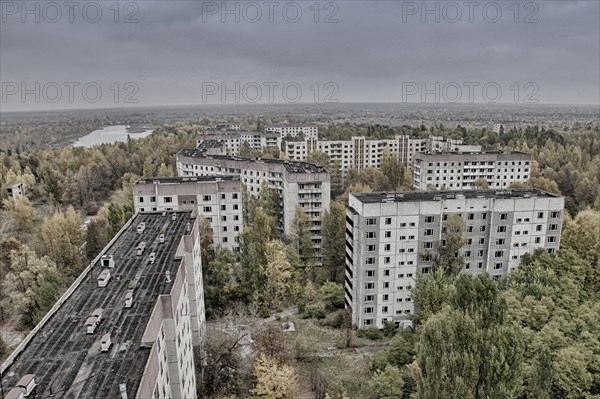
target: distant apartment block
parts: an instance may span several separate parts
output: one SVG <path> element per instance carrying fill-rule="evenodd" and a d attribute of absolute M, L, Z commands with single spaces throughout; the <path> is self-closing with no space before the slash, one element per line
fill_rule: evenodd
<path fill-rule="evenodd" d="M 137 181 L 133 186 L 134 205 L 137 212 L 156 211 L 193 211 L 207 219 L 211 224 L 213 232 L 213 243 L 215 247 L 223 246 L 237 252 L 239 248 L 238 237 L 243 232 L 242 209 L 242 190 L 239 176 L 194 176 L 188 177 L 152 178 Z"/>
<path fill-rule="evenodd" d="M 207 131 L 207 133 L 196 138 L 196 145 L 200 146 L 203 141 L 219 141 L 223 143 L 227 155 L 238 156 L 240 149 L 246 143 L 250 149 L 254 150 L 261 151 L 269 147 L 276 147 L 277 149 L 281 149 L 282 138 L 278 133 L 262 132 L 253 132 L 241 131 L 218 132 L 212 131 Z"/>
<path fill-rule="evenodd" d="M 459 251 L 464 258 L 464 272 L 471 273 L 488 272 L 495 280 L 505 275 L 519 265 L 522 256 L 542 247 L 552 253 L 559 248 L 565 198 L 534 189 L 521 189 L 509 191 L 483 190 L 459 191 L 350 194 L 346 220 L 346 267 L 345 294 L 346 306 L 352 309 L 353 323 L 360 328 L 372 326 L 382 328 L 385 322 L 408 323 L 411 316 L 415 311 L 410 292 L 418 275 L 431 272 L 434 267 L 432 257 L 445 241 L 444 222 L 451 215 L 459 215 L 465 222 L 467 244 Z"/>
<path fill-rule="evenodd" d="M 30 398 L 77 398 L 82 399 L 115 398 L 145 399 L 156 398 L 197 398 L 194 347 L 202 352 L 205 331 L 204 306 L 198 220 L 189 212 L 171 212 L 164 216 L 160 213 L 136 214 L 73 284 L 38 325 L 6 360 L 0 370 L 4 389 L 18 395 L 25 394 L 27 389 L 36 389 Z"/>
<path fill-rule="evenodd" d="M 338 161 L 344 174 L 351 169 L 378 168 L 386 150 L 391 156 L 397 157 L 404 166 L 412 166 L 416 154 L 442 148 L 454 151 L 460 151 L 468 149 L 481 150 L 481 146 L 466 146 L 459 140 L 448 140 L 434 135 L 427 139 L 417 139 L 404 135 L 399 135 L 389 139 L 372 139 L 361 136 L 352 137 L 351 140 L 330 140 L 306 139 L 302 141 L 287 141 L 284 148 L 286 156 L 291 160 L 304 161 L 310 153 L 317 151 L 323 152 L 329 156 L 332 163 Z"/>
<path fill-rule="evenodd" d="M 321 228 L 321 219 L 323 212 L 329 209 L 330 203 L 330 175 L 325 169 L 306 162 L 297 162 L 274 159 L 256 159 L 216 154 L 223 150 L 222 143 L 216 142 L 204 142 L 201 148 L 181 150 L 177 155 L 177 172 L 179 176 L 204 176 L 239 175 L 242 183 L 246 184 L 249 194 L 255 197 L 259 196 L 262 182 L 266 182 L 269 187 L 276 190 L 279 194 L 282 211 L 279 222 L 280 230 L 286 234 L 291 234 L 297 205 L 301 207 L 308 215 L 312 223 L 312 238 L 315 248 L 319 249 L 322 241 Z"/>
<path fill-rule="evenodd" d="M 241 130 L 239 125 L 231 124 L 216 124 L 218 125 L 211 126 L 206 129 L 208 131 L 237 131 Z"/>
<path fill-rule="evenodd" d="M 298 137 L 299 134 L 303 134 L 305 139 L 318 139 L 318 126 L 311 124 L 304 125 L 281 125 L 267 126 L 265 129 L 266 132 L 272 132 L 280 134 L 282 138 L 285 137 L 291 137 L 293 138 Z"/>
<path fill-rule="evenodd" d="M 413 187 L 418 190 L 436 189 L 441 190 L 466 190 L 475 188 L 474 183 L 479 179 L 485 179 L 488 183 L 490 189 L 506 189 L 514 182 L 526 182 L 530 179 L 532 164 L 532 155 L 519 152 L 459 153 L 441 152 L 443 153 L 422 153 L 416 154 L 413 172 Z"/>

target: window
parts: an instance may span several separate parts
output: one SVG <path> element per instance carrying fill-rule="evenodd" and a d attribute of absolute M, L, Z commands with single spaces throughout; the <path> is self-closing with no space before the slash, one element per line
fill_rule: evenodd
<path fill-rule="evenodd" d="M 474 215 L 473 213 L 469 213 L 467 216 L 467 219 L 470 220 L 474 220 Z"/>
<path fill-rule="evenodd" d="M 373 252 L 375 251 L 375 247 L 377 246 L 374 245 L 367 245 L 367 252 Z"/>
<path fill-rule="evenodd" d="M 484 250 L 478 250 L 477 255 L 479 257 L 483 257 L 484 255 Z"/>
<path fill-rule="evenodd" d="M 371 258 L 373 257 L 369 258 L 366 258 L 365 263 L 368 264 L 375 264 L 375 258 Z"/>
<path fill-rule="evenodd" d="M 211 195 L 204 195 L 203 197 L 203 201 L 206 202 L 211 201 Z"/>
<path fill-rule="evenodd" d="M 221 194 L 220 198 L 223 200 L 225 200 L 226 197 L 225 194 Z"/>
<path fill-rule="evenodd" d="M 375 271 L 373 270 L 367 270 L 366 272 L 366 276 L 369 277 L 374 277 L 375 275 Z"/>
<path fill-rule="evenodd" d="M 550 243 L 553 243 L 557 241 L 557 237 L 555 236 L 552 236 L 548 237 L 547 241 Z"/>
<path fill-rule="evenodd" d="M 553 218 L 558 218 L 560 216 L 560 212 L 558 211 L 552 211 L 550 217 Z"/>
<path fill-rule="evenodd" d="M 507 220 L 508 216 L 508 214 L 507 213 L 503 213 L 501 214 L 500 215 L 500 220 Z"/>
<path fill-rule="evenodd" d="M 237 193 L 233 193 L 232 196 L 233 199 L 238 199 L 238 194 Z"/>
<path fill-rule="evenodd" d="M 387 217 L 386 219 L 385 217 L 385 224 L 387 225 L 391 225 L 392 221 L 392 218 L 391 217 Z"/>
<path fill-rule="evenodd" d="M 389 301 L 389 296 L 388 294 L 384 294 L 382 298 L 383 301 Z"/>
<path fill-rule="evenodd" d="M 364 325 L 367 326 L 373 325 L 373 320 L 371 319 L 365 319 L 364 321 Z"/>
<path fill-rule="evenodd" d="M 558 224 L 551 224 L 549 225 L 549 229 L 550 231 L 554 231 L 558 230 Z"/>
<path fill-rule="evenodd" d="M 430 273 L 431 269 L 431 267 L 423 267 L 421 271 L 423 273 L 421 274 L 426 274 Z"/>
<path fill-rule="evenodd" d="M 144 199 L 141 195 L 139 198 L 138 196 L 138 201 L 139 203 L 143 203 L 144 201 Z"/>
<path fill-rule="evenodd" d="M 204 206 L 206 207 L 203 207 L 203 212 L 208 213 L 212 212 L 212 207 L 208 206 Z"/>
<path fill-rule="evenodd" d="M 388 306 L 382 306 L 382 313 L 387 313 L 388 311 Z"/>
<path fill-rule="evenodd" d="M 434 230 L 432 229 L 426 229 L 424 235 L 427 236 L 433 236 L 434 232 Z"/>
<path fill-rule="evenodd" d="M 486 230 L 486 226 L 480 226 L 480 232 L 485 232 Z"/>
<path fill-rule="evenodd" d="M 478 262 L 478 268 L 481 269 L 482 269 L 483 265 L 483 262 Z"/>
<path fill-rule="evenodd" d="M 467 232 L 470 233 L 474 232 L 473 231 L 473 226 L 468 226 L 467 228 Z"/>
<path fill-rule="evenodd" d="M 506 232 L 506 226 L 498 226 L 497 231 L 497 232 L 502 233 Z"/>
<path fill-rule="evenodd" d="M 164 197 L 164 202 L 167 203 L 171 203 L 173 202 L 172 197 L 168 196 L 170 197 Z"/>
<path fill-rule="evenodd" d="M 221 211 L 226 211 L 226 205 L 221 205 Z"/>
<path fill-rule="evenodd" d="M 150 197 L 150 202 L 156 202 L 156 198 L 157 197 L 154 196 Z"/>
<path fill-rule="evenodd" d="M 502 263 L 495 263 L 494 268 L 496 270 L 502 269 L 503 265 Z"/>
<path fill-rule="evenodd" d="M 390 271 L 389 269 L 385 269 L 384 272 L 384 276 L 390 276 Z"/>
<path fill-rule="evenodd" d="M 487 218 L 487 213 L 482 213 L 482 220 L 486 220 Z"/>
<path fill-rule="evenodd" d="M 505 256 L 504 255 L 504 251 L 502 250 L 497 250 L 499 251 L 495 251 L 495 255 L 493 255 L 497 258 Z"/>
<path fill-rule="evenodd" d="M 227 221 L 227 216 L 221 216 L 221 221 Z"/>
<path fill-rule="evenodd" d="M 425 223 L 433 223 L 435 219 L 434 216 L 426 216 L 425 219 Z"/>
<path fill-rule="evenodd" d="M 425 249 L 429 249 L 433 248 L 433 242 L 424 242 L 423 244 L 423 248 Z"/>
<path fill-rule="evenodd" d="M 537 244 L 541 243 L 541 238 L 539 237 L 535 237 L 535 243 Z"/>
<path fill-rule="evenodd" d="M 384 282 L 383 284 L 383 288 L 386 289 L 390 288 L 389 287 L 389 282 Z"/>
<path fill-rule="evenodd" d="M 374 300 L 374 295 L 366 295 L 364 298 L 365 302 L 370 302 Z"/>
<path fill-rule="evenodd" d="M 485 243 L 485 238 L 479 238 L 479 245 L 484 245 Z"/>
<path fill-rule="evenodd" d="M 536 225 L 536 231 L 542 231 L 542 225 Z"/>
<path fill-rule="evenodd" d="M 384 236 L 386 238 L 391 238 L 391 231 L 385 231 Z"/>
<path fill-rule="evenodd" d="M 386 251 L 390 251 L 391 249 L 391 244 L 385 244 L 384 246 L 384 250 Z"/>
<path fill-rule="evenodd" d="M 496 245 L 504 245 L 505 243 L 505 239 L 501 238 L 503 239 L 496 239 Z"/>
<path fill-rule="evenodd" d="M 366 238 L 369 239 L 375 239 L 376 237 L 376 233 L 374 232 L 367 232 L 366 234 Z"/>
<path fill-rule="evenodd" d="M 372 314 L 373 312 L 373 307 L 367 307 L 364 309 L 364 313 L 367 314 Z"/>
<path fill-rule="evenodd" d="M 372 290 L 370 289 L 374 289 L 374 283 L 365 283 L 365 289 Z"/>
<path fill-rule="evenodd" d="M 368 218 L 366 224 L 369 225 L 376 225 L 376 219 L 374 218 Z"/>

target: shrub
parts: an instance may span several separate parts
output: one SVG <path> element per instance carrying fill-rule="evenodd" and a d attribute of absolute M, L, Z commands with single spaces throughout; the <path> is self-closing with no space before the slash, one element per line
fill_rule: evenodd
<path fill-rule="evenodd" d="M 381 339 L 383 335 L 382 334 L 380 330 L 374 327 L 369 327 L 364 329 L 358 330 L 357 335 L 357 337 L 362 338 L 366 338 L 372 340 L 377 340 Z"/>
<path fill-rule="evenodd" d="M 384 324 L 383 329 L 383 335 L 387 337 L 392 337 L 398 332 L 398 328 L 394 322 L 390 321 L 386 321 Z"/>

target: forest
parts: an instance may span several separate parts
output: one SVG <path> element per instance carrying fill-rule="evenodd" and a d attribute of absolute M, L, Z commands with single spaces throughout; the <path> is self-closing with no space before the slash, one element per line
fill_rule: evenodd
<path fill-rule="evenodd" d="M 600 133 L 596 124 L 556 131 L 534 126 L 516 127 L 497 134 L 487 129 L 447 128 L 443 126 L 388 127 L 332 124 L 321 129 L 322 137 L 343 138 L 358 134 L 381 138 L 396 134 L 441 135 L 481 144 L 485 150 L 518 150 L 533 153 L 534 167 L 529 185 L 566 196 L 567 210 L 560 250 L 555 256 L 541 251 L 526 257 L 514 273 L 497 283 L 484 274 L 473 277 L 461 273 L 452 256 L 439 256 L 435 272 L 419 278 L 411 293 L 420 311 L 413 329 L 354 330 L 344 306 L 345 207 L 349 192 L 411 190 L 410 172 L 392 157 L 385 158 L 380 169 L 354 170 L 343 179 L 332 170 L 333 203 L 323 218 L 323 265 L 317 265 L 310 238 L 310 224 L 301 210 L 296 213 L 291 236 L 284 236 L 277 230 L 278 200 L 276 191 L 264 187 L 258 200 L 244 194 L 244 229 L 239 256 L 223 248 L 212 248 L 210 226 L 203 220 L 201 242 L 207 318 L 214 323 L 248 319 L 254 342 L 254 356 L 248 360 L 240 354 L 244 331 L 233 337 L 209 328 L 207 356 L 205 363 L 200 390 L 205 397 L 396 399 L 486 399 L 600 399 L 600 272 Z M 3 183 L 22 182 L 27 196 L 11 199 L 2 191 L 0 215 L 0 315 L 3 332 L 0 355 L 6 356 L 18 336 L 34 327 L 66 288 L 133 214 L 131 184 L 139 177 L 174 176 L 176 151 L 193 145 L 202 125 L 181 122 L 159 126 L 149 138 L 85 148 L 62 147 L 0 153 L 0 172 Z M 326 155 L 313 153 L 310 160 L 328 166 Z M 295 323 L 296 333 L 283 333 L 280 324 Z M 456 229 L 458 246 L 462 230 Z"/>

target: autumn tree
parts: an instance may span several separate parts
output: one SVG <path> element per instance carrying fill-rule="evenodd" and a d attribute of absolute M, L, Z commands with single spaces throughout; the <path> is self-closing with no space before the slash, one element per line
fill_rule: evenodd
<path fill-rule="evenodd" d="M 387 151 L 385 151 L 380 163 L 380 169 L 387 180 L 384 186 L 380 188 L 386 191 L 396 191 L 405 188 L 410 188 L 410 184 L 407 184 L 406 178 L 407 178 L 405 167 L 397 156 L 394 156 L 389 153 L 389 149 L 386 148 Z"/>
<path fill-rule="evenodd" d="M 298 378 L 296 372 L 293 367 L 286 365 L 279 365 L 274 359 L 270 358 L 263 354 L 259 354 L 255 361 L 254 370 L 254 376 L 256 381 L 255 386 L 250 392 L 258 398 L 273 399 L 295 399 L 298 391 Z"/>
<path fill-rule="evenodd" d="M 98 217 L 91 220 L 87 227 L 86 234 L 86 253 L 88 261 L 92 261 L 102 250 L 108 243 L 110 241 L 109 236 L 109 228 L 108 221 L 103 217 Z"/>
<path fill-rule="evenodd" d="M 461 271 L 464 265 L 464 257 L 461 252 L 462 247 L 467 244 L 466 231 L 466 226 L 464 221 L 460 215 L 453 214 L 449 216 L 443 224 L 443 237 L 442 242 L 438 243 L 436 253 L 433 260 L 436 268 L 441 268 L 448 274 L 456 275 Z"/>
<path fill-rule="evenodd" d="M 35 210 L 28 198 L 24 196 L 13 198 L 4 199 L 3 204 L 6 209 L 14 218 L 16 222 L 17 231 L 23 233 L 28 233 L 32 231 L 35 214 Z"/>
<path fill-rule="evenodd" d="M 388 365 L 382 370 L 376 370 L 369 383 L 370 397 L 373 399 L 402 399 L 404 393 L 403 390 L 404 383 L 400 369 L 395 366 Z"/>
<path fill-rule="evenodd" d="M 65 212 L 58 210 L 50 218 L 46 218 L 41 227 L 41 241 L 44 252 L 52 261 L 56 263 L 58 269 L 67 275 L 73 277 L 77 275 L 81 272 L 82 260 L 82 249 L 85 239 L 85 235 L 81 227 L 82 219 L 78 212 L 75 211 L 73 207 L 69 206 Z"/>
<path fill-rule="evenodd" d="M 292 223 L 292 238 L 297 249 L 299 255 L 307 273 L 312 276 L 311 278 L 314 283 L 316 278 L 315 267 L 315 258 L 316 254 L 312 240 L 311 231 L 312 224 L 308 216 L 300 206 L 296 206 L 295 216 Z"/>
<path fill-rule="evenodd" d="M 284 227 L 281 225 L 282 215 L 281 200 L 277 190 L 269 187 L 266 181 L 262 181 L 261 184 L 258 205 L 266 214 L 270 218 L 271 224 L 271 230 L 273 233 L 277 233 Z"/>
<path fill-rule="evenodd" d="M 262 274 L 265 276 L 264 285 L 258 294 L 260 300 L 268 309 L 280 307 L 293 291 L 293 267 L 288 259 L 285 244 L 278 240 L 267 242 L 265 254 L 267 263 L 262 267 Z"/>
<path fill-rule="evenodd" d="M 489 188 L 489 184 L 488 180 L 483 177 L 478 177 L 473 183 L 473 188 L 476 189 L 487 189 Z"/>

